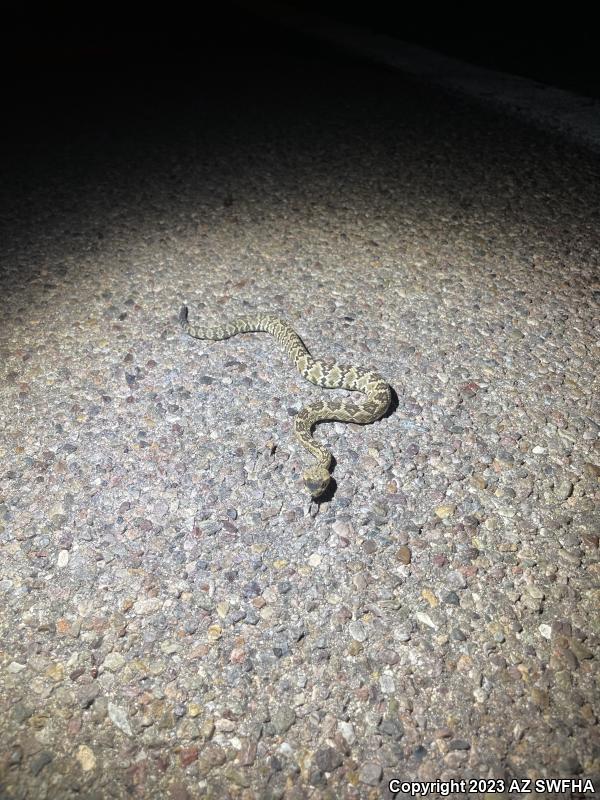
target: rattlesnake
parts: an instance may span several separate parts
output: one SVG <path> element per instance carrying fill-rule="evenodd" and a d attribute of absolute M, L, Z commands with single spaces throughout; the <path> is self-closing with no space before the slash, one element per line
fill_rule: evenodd
<path fill-rule="evenodd" d="M 273 315 L 263 314 L 241 317 L 222 325 L 207 327 L 192 325 L 188 322 L 188 307 L 182 306 L 179 313 L 179 321 L 184 331 L 194 338 L 206 340 L 223 340 L 240 333 L 257 332 L 269 332 L 283 348 L 303 377 L 314 384 L 324 388 L 340 388 L 363 393 L 366 398 L 357 404 L 350 399 L 314 402 L 300 410 L 294 421 L 296 438 L 318 461 L 303 473 L 304 485 L 314 499 L 324 492 L 330 481 L 329 469 L 332 457 L 328 450 L 312 438 L 311 431 L 315 423 L 323 421 L 338 421 L 365 424 L 373 422 L 380 418 L 387 410 L 391 399 L 391 388 L 377 372 L 352 365 L 345 365 L 333 360 L 314 360 L 298 335 L 287 322 Z"/>

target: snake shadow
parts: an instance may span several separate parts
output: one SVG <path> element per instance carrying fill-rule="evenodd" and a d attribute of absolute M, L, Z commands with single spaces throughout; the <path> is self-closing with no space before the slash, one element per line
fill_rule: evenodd
<path fill-rule="evenodd" d="M 395 413 L 399 406 L 399 399 L 396 390 L 390 385 L 390 392 L 391 396 L 390 403 L 386 412 L 382 415 L 381 419 L 385 419 L 390 417 L 394 413 Z"/>
<path fill-rule="evenodd" d="M 332 455 L 330 469 L 331 475 L 331 479 L 325 491 L 319 497 L 312 500 L 315 505 L 319 506 L 323 503 L 331 502 L 337 490 L 337 483 L 335 480 L 334 474 L 337 463 L 335 456 Z M 399 403 L 399 398 L 394 388 L 390 386 L 391 395 L 390 403 L 386 412 L 382 415 L 381 420 L 388 418 L 398 409 Z"/>

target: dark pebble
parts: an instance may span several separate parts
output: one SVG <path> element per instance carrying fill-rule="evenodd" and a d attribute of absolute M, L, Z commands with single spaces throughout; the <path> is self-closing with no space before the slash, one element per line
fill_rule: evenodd
<path fill-rule="evenodd" d="M 20 724 L 28 719 L 33 715 L 33 711 L 23 703 L 19 702 L 12 708 L 13 717 L 16 723 Z"/>
<path fill-rule="evenodd" d="M 42 751 L 40 754 L 33 758 L 30 766 L 30 770 L 33 775 L 36 776 L 43 770 L 43 768 L 53 760 L 53 755 L 46 751 Z"/>
<path fill-rule="evenodd" d="M 326 781 L 325 777 L 322 771 L 318 769 L 313 769 L 310 773 L 309 779 L 309 783 L 313 786 L 323 785 Z"/>
<path fill-rule="evenodd" d="M 256 581 L 251 581 L 243 587 L 243 595 L 246 599 L 250 599 L 257 596 L 261 594 L 261 589 L 259 585 Z"/>
<path fill-rule="evenodd" d="M 471 747 L 469 741 L 457 739 L 449 742 L 448 746 L 449 750 L 469 750 Z"/>
<path fill-rule="evenodd" d="M 413 755 L 418 762 L 421 762 L 427 753 L 427 749 L 424 746 L 420 745 L 415 748 Z"/>
<path fill-rule="evenodd" d="M 404 729 L 399 720 L 391 718 L 384 718 L 379 725 L 379 731 L 383 734 L 391 737 L 396 740 L 400 739 L 404 734 Z"/>
<path fill-rule="evenodd" d="M 317 751 L 315 755 L 315 762 L 320 771 L 325 772 L 332 772 L 342 764 L 343 760 L 341 755 L 334 747 L 324 747 Z"/>
<path fill-rule="evenodd" d="M 560 761 L 558 765 L 558 771 L 561 776 L 576 774 L 580 774 L 582 771 L 582 767 L 577 758 L 573 756 L 565 756 Z"/>
<path fill-rule="evenodd" d="M 458 595 L 453 590 L 448 592 L 443 595 L 443 600 L 446 604 L 458 606 L 460 602 Z"/>
<path fill-rule="evenodd" d="M 82 709 L 89 708 L 94 702 L 98 696 L 100 692 L 99 688 L 96 684 L 92 684 L 92 685 L 85 687 L 79 695 L 79 704 Z"/>

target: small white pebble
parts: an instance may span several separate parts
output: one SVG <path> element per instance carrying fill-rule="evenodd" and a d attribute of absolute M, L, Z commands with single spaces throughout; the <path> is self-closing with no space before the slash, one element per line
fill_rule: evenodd
<path fill-rule="evenodd" d="M 119 707 L 109 701 L 108 706 L 108 714 L 113 724 L 127 735 L 132 736 L 132 730 L 126 713 L 124 709 Z"/>
<path fill-rule="evenodd" d="M 544 623 L 539 625 L 538 629 L 541 635 L 546 639 L 551 639 L 551 632 L 552 630 L 550 625 Z"/>
<path fill-rule="evenodd" d="M 348 722 L 340 721 L 338 724 L 338 728 L 341 734 L 347 743 L 351 746 L 356 740 L 356 735 L 352 724 Z"/>
<path fill-rule="evenodd" d="M 431 628 L 435 629 L 436 627 L 435 623 L 433 622 L 431 618 L 427 613 L 418 611 L 415 615 L 419 621 Z"/>
<path fill-rule="evenodd" d="M 395 683 L 392 674 L 386 672 L 381 675 L 379 680 L 380 688 L 383 694 L 393 694 L 395 691 Z"/>

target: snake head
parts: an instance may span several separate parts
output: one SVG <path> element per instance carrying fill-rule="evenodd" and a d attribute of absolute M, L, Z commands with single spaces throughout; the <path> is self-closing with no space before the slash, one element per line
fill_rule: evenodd
<path fill-rule="evenodd" d="M 319 465 L 316 465 L 304 471 L 303 476 L 304 483 L 306 488 L 313 498 L 320 496 L 325 490 L 329 484 L 331 477 L 328 469 Z"/>

